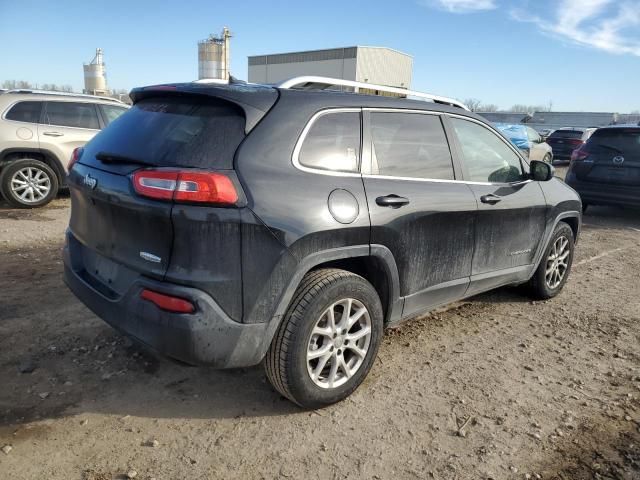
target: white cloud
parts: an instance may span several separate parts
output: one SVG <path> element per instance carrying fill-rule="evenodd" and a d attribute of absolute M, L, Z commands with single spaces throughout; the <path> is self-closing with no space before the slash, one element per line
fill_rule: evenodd
<path fill-rule="evenodd" d="M 488 10 L 492 10 L 496 8 L 495 0 L 422 0 L 420 3 L 427 6 L 430 6 L 442 9 L 451 13 L 469 13 Z"/>
<path fill-rule="evenodd" d="M 543 14 L 539 13 L 539 2 L 535 2 L 536 8 L 529 4 L 523 8 L 514 9 L 511 13 L 513 18 L 522 21 L 531 22 L 537 25 L 541 31 L 576 44 L 593 48 L 615 54 L 629 54 L 640 56 L 640 0 L 557 0 L 555 8 L 550 8 L 546 3 L 544 10 L 550 13 Z"/>

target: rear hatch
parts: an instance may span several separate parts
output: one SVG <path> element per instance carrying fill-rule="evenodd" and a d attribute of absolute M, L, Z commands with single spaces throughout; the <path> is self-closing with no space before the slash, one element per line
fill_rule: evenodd
<path fill-rule="evenodd" d="M 573 169 L 578 180 L 585 182 L 594 182 L 627 186 L 640 186 L 640 127 L 617 127 L 598 129 L 580 151 L 579 160 L 574 161 Z"/>
<path fill-rule="evenodd" d="M 555 157 L 570 157 L 573 151 L 578 148 L 584 143 L 582 139 L 584 132 L 581 130 L 557 130 L 548 137 L 546 141 L 553 149 L 553 153 Z"/>
<path fill-rule="evenodd" d="M 121 276 L 129 278 L 137 274 L 197 287 L 215 296 L 216 290 L 231 291 L 241 287 L 239 220 L 243 196 L 233 168 L 235 151 L 244 139 L 249 119 L 255 125 L 258 109 L 209 95 L 191 94 L 173 86 L 134 92 L 135 104 L 86 145 L 69 174 L 72 208 L 69 230 L 78 241 L 85 272 L 114 290 L 113 295 L 122 294 L 127 285 L 121 285 Z M 220 177 L 238 193 L 237 198 L 222 202 L 199 199 L 189 191 L 194 174 Z M 239 315 L 241 306 L 235 301 L 225 309 L 232 318 Z M 184 197 L 178 197 L 178 185 L 185 185 Z"/>

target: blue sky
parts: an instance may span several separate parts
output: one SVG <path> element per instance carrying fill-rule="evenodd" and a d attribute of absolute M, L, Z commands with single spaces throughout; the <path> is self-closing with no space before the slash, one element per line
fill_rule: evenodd
<path fill-rule="evenodd" d="M 97 46 L 104 49 L 110 88 L 125 88 L 156 83 L 194 80 L 197 76 L 197 41 L 227 25 L 232 29 L 232 75 L 247 79 L 247 55 L 358 45 L 390 46 L 414 56 L 413 89 L 465 99 L 472 97 L 507 108 L 514 104 L 548 104 L 551 100 L 555 110 L 604 111 L 626 112 L 640 109 L 640 0 L 463 0 L 329 1 L 321 2 L 193 1 L 173 2 L 138 0 L 105 2 L 0 0 L 0 79 L 20 79 L 41 83 L 71 84 L 75 89 L 82 89 L 82 63 L 90 61 Z"/>

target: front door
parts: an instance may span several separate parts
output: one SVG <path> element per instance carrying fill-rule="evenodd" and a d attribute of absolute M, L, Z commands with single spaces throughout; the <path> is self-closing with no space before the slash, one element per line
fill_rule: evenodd
<path fill-rule="evenodd" d="M 544 234 L 547 212 L 547 204 L 539 184 L 529 179 L 526 166 L 514 149 L 499 136 L 481 123 L 452 116 L 449 120 L 456 138 L 462 160 L 464 175 L 478 203 L 478 209 L 475 232 L 475 251 L 472 264 L 472 275 L 469 295 L 505 284 L 527 279 L 532 270 L 539 244 Z"/>
<path fill-rule="evenodd" d="M 373 110 L 364 113 L 365 129 L 363 148 L 363 177 L 371 221 L 371 243 L 386 246 L 392 253 L 398 266 L 401 295 L 404 299 L 403 318 L 462 297 L 468 287 L 472 263 L 474 240 L 474 223 L 477 207 L 473 193 L 466 184 L 457 182 L 451 153 L 440 116 L 436 114 Z"/>

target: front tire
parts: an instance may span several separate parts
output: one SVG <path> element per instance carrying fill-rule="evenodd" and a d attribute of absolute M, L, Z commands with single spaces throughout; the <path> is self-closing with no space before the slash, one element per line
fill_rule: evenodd
<path fill-rule="evenodd" d="M 543 300 L 552 298 L 556 296 L 561 292 L 569 277 L 574 255 L 574 236 L 573 231 L 569 225 L 561 221 L 556 227 L 539 266 L 531 280 L 530 285 L 532 294 L 535 298 Z"/>
<path fill-rule="evenodd" d="M 59 183 L 56 174 L 48 165 L 41 161 L 33 159 L 20 159 L 9 162 L 0 172 L 0 189 L 7 202 L 12 206 L 18 208 L 34 208 L 44 206 L 54 199 L 58 192 Z"/>
<path fill-rule="evenodd" d="M 379 297 L 372 285 L 363 278 L 350 272 L 336 269 L 322 269 L 308 273 L 303 279 L 295 294 L 265 358 L 265 369 L 267 377 L 275 389 L 285 397 L 304 408 L 319 408 L 341 401 L 358 388 L 370 370 L 376 357 L 383 332 L 383 312 Z"/>

